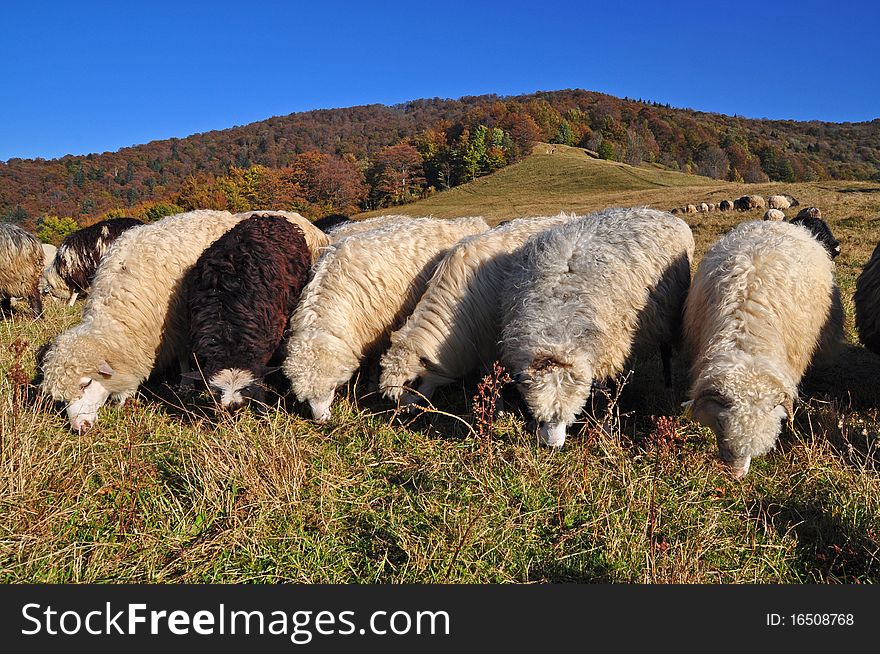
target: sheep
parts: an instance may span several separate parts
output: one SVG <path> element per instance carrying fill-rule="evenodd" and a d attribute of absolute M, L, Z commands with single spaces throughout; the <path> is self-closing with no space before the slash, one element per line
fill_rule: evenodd
<path fill-rule="evenodd" d="M 787 196 L 781 195 L 773 195 L 767 198 L 767 202 L 770 209 L 774 209 L 781 210 L 788 209 L 792 206 Z"/>
<path fill-rule="evenodd" d="M 482 218 L 462 218 L 450 221 L 419 218 L 342 238 L 329 247 L 316 266 L 290 322 L 291 334 L 282 368 L 297 399 L 309 404 L 313 418 L 321 424 L 330 418 L 330 407 L 337 387 L 349 380 L 365 357 L 378 357 L 387 347 L 391 332 L 399 328 L 416 304 L 435 268 L 447 250 L 464 237 L 486 231 L 489 227 Z"/>
<path fill-rule="evenodd" d="M 880 242 L 874 250 L 872 255 L 857 280 L 855 292 L 853 296 L 855 307 L 855 321 L 860 341 L 868 350 L 880 355 Z"/>
<path fill-rule="evenodd" d="M 808 207 L 799 211 L 797 215 L 796 214 L 796 219 L 815 218 L 822 218 L 821 211 L 818 207 Z"/>
<path fill-rule="evenodd" d="M 740 211 L 748 211 L 754 209 L 764 209 L 766 206 L 766 202 L 762 196 L 754 195 L 744 195 L 734 201 L 734 208 Z"/>
<path fill-rule="evenodd" d="M 43 243 L 42 242 L 41 247 L 43 251 L 43 257 L 44 269 L 50 265 L 54 259 L 57 252 L 57 247 L 51 244 Z"/>
<path fill-rule="evenodd" d="M 280 217 L 285 219 L 289 223 L 297 225 L 302 231 L 307 244 L 311 253 L 313 263 L 318 259 L 329 242 L 328 236 L 311 222 L 300 214 L 295 212 L 279 211 L 248 211 L 241 213 L 235 214 L 236 218 L 243 220 L 258 215 L 265 217 Z"/>
<path fill-rule="evenodd" d="M 704 203 L 700 203 L 697 207 L 697 210 L 701 213 L 705 213 L 709 211 L 709 206 L 707 203 L 703 202 Z"/>
<path fill-rule="evenodd" d="M 717 210 L 717 204 L 715 203 L 708 203 L 708 210 L 709 212 L 713 212 Z"/>
<path fill-rule="evenodd" d="M 348 217 L 340 214 L 332 214 L 318 219 L 313 222 L 314 226 L 322 231 L 326 234 L 336 227 L 352 222 Z"/>
<path fill-rule="evenodd" d="M 782 211 L 777 209 L 771 208 L 766 211 L 763 217 L 763 220 L 768 221 L 780 221 L 785 220 L 785 215 Z"/>
<path fill-rule="evenodd" d="M 88 294 L 99 264 L 102 258 L 116 239 L 127 230 L 142 225 L 142 221 L 129 217 L 121 217 L 104 220 L 88 227 L 80 229 L 64 238 L 59 246 L 54 259 L 44 270 L 40 282 L 40 292 L 43 296 L 67 302 L 71 307 L 79 296 Z"/>
<path fill-rule="evenodd" d="M 403 393 L 404 387 L 414 387 L 414 381 L 419 380 L 418 394 L 429 399 L 435 388 L 462 378 L 477 368 L 488 370 L 499 355 L 501 296 L 514 252 L 530 237 L 541 231 L 570 220 L 574 217 L 562 214 L 551 217 L 517 219 L 483 233 L 465 238 L 447 252 L 431 278 L 424 293 L 404 326 L 391 335 L 391 345 L 381 359 L 380 389 L 386 397 L 407 406 L 418 399 L 412 393 Z"/>
<path fill-rule="evenodd" d="M 834 236 L 830 228 L 826 222 L 820 218 L 807 217 L 805 218 L 797 218 L 790 220 L 791 224 L 801 225 L 807 228 L 811 233 L 825 248 L 832 259 L 836 258 L 841 252 L 839 241 Z"/>
<path fill-rule="evenodd" d="M 672 208 L 669 212 L 673 215 L 677 215 L 684 212 L 683 211 L 681 208 Z"/>
<path fill-rule="evenodd" d="M 199 210 L 167 217 L 157 222 L 127 230 L 114 243 L 101 262 L 84 308 L 82 321 L 59 335 L 46 352 L 42 365 L 44 393 L 66 404 L 71 428 L 81 433 L 96 423 L 98 409 L 111 397 L 121 403 L 134 394 L 139 386 L 152 372 L 179 362 L 183 368 L 188 352 L 186 309 L 180 289 L 182 279 L 206 248 L 242 219 L 224 211 Z"/>
<path fill-rule="evenodd" d="M 667 213 L 646 208 L 607 209 L 542 232 L 528 241 L 515 258 L 504 294 L 502 341 L 502 362 L 514 378 L 527 405 L 538 424 L 538 434 L 543 443 L 555 448 L 563 446 L 567 429 L 589 396 L 592 382 L 610 380 L 620 375 L 633 357 L 660 348 L 667 385 L 671 382 L 669 371 L 670 347 L 678 341 L 683 303 L 690 280 L 690 263 L 694 249 L 693 235 L 685 222 Z"/>
<path fill-rule="evenodd" d="M 221 407 L 231 410 L 238 409 L 251 402 L 264 407 L 266 398 L 262 380 L 280 361 L 275 360 L 289 318 L 307 280 L 311 263 L 311 254 L 301 228 L 279 216 L 257 214 L 241 221 L 207 248 L 184 278 L 182 288 L 188 306 L 190 346 L 199 371 L 183 375 L 195 379 L 204 379 Z"/>
<path fill-rule="evenodd" d="M 697 208 L 696 206 L 692 204 L 688 204 L 685 208 L 685 213 L 688 214 L 696 214 L 697 212 Z"/>
<path fill-rule="evenodd" d="M 786 199 L 789 202 L 790 208 L 796 207 L 800 204 L 798 200 L 792 196 L 788 194 L 783 194 L 782 197 Z"/>
<path fill-rule="evenodd" d="M 42 303 L 39 291 L 39 281 L 44 265 L 44 253 L 39 240 L 32 234 L 20 227 L 10 223 L 0 223 L 0 314 L 4 315 L 11 314 L 14 298 L 26 298 L 31 309 L 37 318 L 42 317 Z"/>
<path fill-rule="evenodd" d="M 798 385 L 809 363 L 820 354 L 829 361 L 842 339 L 843 309 L 833 275 L 834 266 L 827 252 L 806 228 L 786 222 L 751 221 L 738 225 L 709 249 L 698 267 L 684 308 L 684 347 L 692 363 L 689 411 L 696 421 L 714 430 L 720 456 L 737 479 L 747 474 L 752 459 L 774 448 L 783 417 L 792 418 Z"/>
<path fill-rule="evenodd" d="M 362 220 L 350 221 L 341 224 L 328 230 L 328 236 L 332 242 L 336 242 L 345 237 L 366 232 L 376 229 L 391 226 L 397 226 L 405 224 L 413 220 L 413 217 L 406 215 L 395 215 L 394 214 L 380 216 Z"/>
<path fill-rule="evenodd" d="M 730 200 L 726 199 L 719 202 L 719 210 L 723 212 L 733 210 L 735 204 Z"/>

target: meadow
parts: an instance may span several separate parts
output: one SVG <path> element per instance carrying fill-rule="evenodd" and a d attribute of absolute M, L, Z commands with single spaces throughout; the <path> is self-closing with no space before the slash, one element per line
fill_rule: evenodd
<path fill-rule="evenodd" d="M 637 205 L 668 209 L 692 202 L 714 202 L 748 193 L 791 193 L 805 206 L 818 205 L 843 247 L 836 268 L 846 310 L 848 342 L 834 368 L 809 373 L 802 386 L 802 402 L 776 450 L 756 460 L 744 481 L 734 481 L 717 458 L 714 435 L 683 417 L 679 404 L 687 389 L 686 370 L 676 369 L 675 399 L 664 393 L 657 360 L 644 363 L 575 427 L 561 452 L 541 448 L 521 417 L 472 409 L 492 398 L 496 383 L 472 379 L 437 393 L 433 412 L 405 421 L 385 401 L 365 394 L 356 382 L 343 389 L 329 424 L 316 427 L 289 397 L 265 414 L 219 415 L 199 397 L 162 385 L 150 386 L 123 407 L 105 407 L 99 425 L 81 436 L 69 431 L 64 413 L 34 392 L 35 358 L 40 347 L 78 320 L 80 309 L 48 304 L 44 321 L 33 321 L 24 310 L 0 324 L 0 582 L 162 582 L 497 583 L 568 582 L 659 583 L 871 583 L 880 580 L 880 387 L 880 358 L 859 347 L 853 328 L 852 295 L 856 278 L 880 236 L 880 184 L 855 182 L 745 185 L 597 160 L 577 148 L 543 146 L 533 155 L 492 175 L 392 211 L 442 217 L 483 214 L 492 224 L 511 217 Z M 722 233 L 742 220 L 760 218 L 758 211 L 685 215 L 697 241 L 697 260 Z"/>

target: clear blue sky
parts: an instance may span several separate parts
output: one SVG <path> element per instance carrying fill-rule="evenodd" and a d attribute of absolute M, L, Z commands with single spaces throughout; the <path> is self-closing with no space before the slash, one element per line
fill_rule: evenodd
<path fill-rule="evenodd" d="M 880 117 L 880 9 L 877 2 L 710 2 L 567 2 L 543 1 L 347 2 L 215 1 L 210 3 L 170 2 L 83 2 L 5 2 L 0 20 L 0 159 L 102 152 L 152 140 L 229 127 L 302 110 L 489 93 L 506 95 L 565 88 L 581 88 L 711 111 L 757 117 L 859 121 Z"/>

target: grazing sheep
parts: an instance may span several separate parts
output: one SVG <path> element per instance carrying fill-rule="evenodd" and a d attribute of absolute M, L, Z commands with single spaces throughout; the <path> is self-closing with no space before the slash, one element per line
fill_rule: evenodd
<path fill-rule="evenodd" d="M 322 231 L 326 234 L 336 227 L 352 222 L 348 217 L 340 214 L 332 214 L 313 221 L 314 226 Z"/>
<path fill-rule="evenodd" d="M 785 214 L 780 210 L 771 208 L 766 211 L 763 217 L 763 220 L 768 221 L 780 221 L 785 220 Z"/>
<path fill-rule="evenodd" d="M 764 209 L 766 206 L 766 202 L 762 196 L 754 195 L 744 195 L 734 201 L 734 207 L 740 211 L 748 211 L 754 209 Z"/>
<path fill-rule="evenodd" d="M 715 203 L 708 203 L 708 210 L 709 212 L 713 212 L 717 210 L 717 204 Z"/>
<path fill-rule="evenodd" d="M 545 444 L 559 448 L 565 441 L 565 432 L 587 400 L 593 381 L 607 381 L 622 374 L 633 357 L 660 348 L 667 385 L 670 381 L 669 366 L 670 347 L 679 339 L 682 308 L 690 280 L 690 262 L 694 248 L 693 235 L 685 222 L 664 212 L 645 208 L 605 210 L 544 231 L 528 241 L 514 261 L 504 297 L 502 361 L 517 382 L 526 403 L 538 423 L 538 434 Z"/>
<path fill-rule="evenodd" d="M 5 316 L 12 312 L 13 303 L 20 298 L 26 298 L 31 309 L 37 318 L 43 316 L 43 303 L 40 298 L 39 283 L 43 269 L 44 257 L 43 250 L 37 237 L 17 225 L 10 223 L 0 223 L 0 315 Z"/>
<path fill-rule="evenodd" d="M 801 219 L 812 218 L 817 219 L 822 217 L 821 210 L 817 207 L 808 207 L 799 211 L 795 218 L 796 219 Z"/>
<path fill-rule="evenodd" d="M 855 306 L 855 322 L 861 343 L 868 349 L 876 354 L 880 354 L 880 243 L 878 243 L 858 279 L 853 299 Z"/>
<path fill-rule="evenodd" d="M 57 247 L 51 244 L 42 243 L 41 245 L 43 252 L 44 269 L 50 265 L 54 259 L 57 252 Z"/>
<path fill-rule="evenodd" d="M 677 215 L 683 212 L 681 208 L 672 208 L 669 212 L 673 215 Z"/>
<path fill-rule="evenodd" d="M 697 205 L 698 212 L 703 213 L 705 213 L 709 211 L 709 207 L 707 203 L 704 202 Z"/>
<path fill-rule="evenodd" d="M 787 197 L 783 195 L 773 195 L 767 198 L 768 207 L 771 209 L 783 210 L 792 207 L 791 203 Z"/>
<path fill-rule="evenodd" d="M 279 350 L 287 323 L 307 280 L 311 263 L 311 253 L 300 227 L 280 217 L 257 214 L 239 222 L 204 251 L 183 280 L 183 294 L 188 304 L 190 346 L 199 371 L 184 376 L 204 380 L 223 408 L 235 410 L 251 401 L 259 405 L 266 404 L 262 378 L 281 360 L 274 360 Z"/>
<path fill-rule="evenodd" d="M 328 230 L 328 235 L 330 241 L 334 243 L 345 237 L 366 232 L 380 228 L 398 226 L 411 222 L 414 218 L 407 215 L 385 215 L 362 220 L 350 221 L 341 224 Z"/>
<path fill-rule="evenodd" d="M 517 219 L 483 233 L 464 238 L 447 252 L 428 283 L 424 293 L 404 326 L 391 335 L 391 345 L 381 359 L 380 388 L 387 397 L 406 405 L 416 402 L 418 398 L 410 393 L 402 393 L 405 387 L 413 387 L 418 379 L 418 394 L 429 399 L 435 388 L 462 378 L 475 369 L 489 370 L 499 354 L 501 299 L 506 278 L 516 251 L 530 236 L 574 218 L 563 214 L 554 217 L 526 218 Z"/>
<path fill-rule="evenodd" d="M 435 268 L 447 250 L 464 237 L 487 231 L 488 225 L 480 218 L 462 218 L 450 221 L 420 218 L 352 235 L 335 242 L 320 259 L 291 319 L 286 358 L 282 366 L 298 399 L 309 404 L 315 421 L 324 422 L 330 418 L 330 407 L 337 387 L 347 382 L 366 357 L 377 357 L 386 349 L 391 332 L 400 327 L 421 296 Z"/>
<path fill-rule="evenodd" d="M 297 225 L 302 231 L 307 244 L 311 253 L 313 263 L 317 260 L 323 251 L 323 248 L 329 244 L 329 239 L 327 235 L 310 221 L 297 212 L 278 211 L 249 211 L 234 215 L 240 220 L 246 219 L 256 215 L 264 217 L 280 217 L 285 219 L 289 223 Z"/>
<path fill-rule="evenodd" d="M 800 204 L 798 200 L 792 196 L 788 194 L 784 194 L 781 196 L 788 200 L 788 201 L 791 208 L 796 207 Z"/>
<path fill-rule="evenodd" d="M 20 227 L 10 223 L 0 223 L 0 314 L 5 315 L 11 313 L 14 298 L 26 298 L 31 309 L 38 319 L 42 314 L 42 304 L 38 286 L 44 263 L 44 253 L 39 240 L 32 234 Z"/>
<path fill-rule="evenodd" d="M 696 206 L 692 204 L 688 204 L 685 208 L 685 213 L 688 214 L 696 214 L 697 212 L 697 208 Z"/>
<path fill-rule="evenodd" d="M 142 225 L 142 221 L 129 217 L 121 217 L 104 220 L 90 226 L 80 229 L 64 238 L 59 246 L 54 259 L 44 270 L 40 282 L 40 293 L 44 296 L 67 302 L 71 307 L 79 296 L 88 294 L 94 277 L 101 260 L 115 240 L 128 229 Z"/>
<path fill-rule="evenodd" d="M 715 431 L 720 455 L 737 479 L 747 474 L 751 459 L 774 448 L 782 418 L 791 417 L 801 377 L 816 353 L 830 359 L 842 338 L 843 309 L 833 275 L 833 264 L 826 251 L 806 228 L 786 222 L 752 221 L 740 224 L 713 245 L 699 264 L 685 305 L 684 318 L 685 345 L 691 361 L 690 409 L 694 419 Z"/>
<path fill-rule="evenodd" d="M 841 252 L 839 241 L 834 236 L 830 228 L 826 222 L 820 218 L 808 217 L 804 218 L 796 218 L 790 221 L 792 224 L 801 225 L 807 228 L 811 233 L 825 248 L 832 259 L 838 256 Z"/>
<path fill-rule="evenodd" d="M 734 206 L 733 201 L 726 199 L 719 202 L 719 210 L 723 212 L 733 210 Z"/>
<path fill-rule="evenodd" d="M 71 428 L 81 432 L 96 423 L 98 410 L 111 396 L 121 403 L 136 392 L 137 388 L 153 371 L 186 361 L 189 352 L 186 305 L 180 290 L 182 279 L 208 246 L 239 222 L 240 218 L 224 211 L 199 210 L 167 217 L 157 222 L 126 231 L 116 241 L 101 262 L 84 309 L 81 322 L 59 335 L 46 353 L 42 366 L 43 376 L 42 389 L 47 394 L 66 403 Z"/>

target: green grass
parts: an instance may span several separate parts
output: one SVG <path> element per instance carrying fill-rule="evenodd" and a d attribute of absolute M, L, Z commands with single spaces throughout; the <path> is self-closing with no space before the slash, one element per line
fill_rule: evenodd
<path fill-rule="evenodd" d="M 468 414 L 477 379 L 440 391 L 435 406 L 451 414 L 432 413 L 405 427 L 397 423 L 388 405 L 345 388 L 330 423 L 319 428 L 300 417 L 298 406 L 219 419 L 162 389 L 163 401 L 148 390 L 123 408 L 106 407 L 96 428 L 81 436 L 68 432 L 65 417 L 48 404 L 27 398 L 37 349 L 78 319 L 78 310 L 51 305 L 41 323 L 21 312 L 0 326 L 0 582 L 516 582 L 851 583 L 880 581 L 880 484 L 878 448 L 880 359 L 852 343 L 832 370 L 810 376 L 803 385 L 804 401 L 775 451 L 756 460 L 747 479 L 734 482 L 717 459 L 713 435 L 680 416 L 676 403 L 664 394 L 656 360 L 626 382 L 603 430 L 590 418 L 573 428 L 562 452 L 543 450 L 519 417 L 501 417 L 490 435 Z M 751 188 L 649 170 L 670 184 L 619 191 L 613 185 L 646 183 L 626 169 L 557 149 L 556 154 L 536 156 L 465 189 L 442 194 L 406 210 L 414 212 L 432 202 L 476 215 L 492 205 L 499 213 L 534 192 L 527 214 L 626 202 L 670 207 Z M 853 341 L 851 296 L 856 278 L 879 235 L 873 221 L 880 207 L 880 195 L 867 184 L 760 185 L 757 192 L 787 191 L 823 209 L 844 247 L 837 272 L 847 307 L 848 331 Z M 689 218 L 701 253 L 720 233 L 748 215 L 710 214 Z M 580 165 L 601 167 L 601 179 L 566 181 Z M 514 182 L 523 169 L 538 182 L 528 188 Z M 582 195 L 565 203 L 568 184 L 578 184 Z M 679 400 L 687 383 L 679 369 L 676 382 Z"/>

